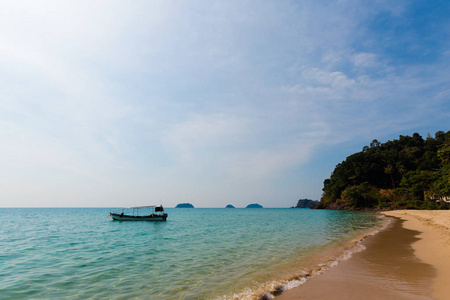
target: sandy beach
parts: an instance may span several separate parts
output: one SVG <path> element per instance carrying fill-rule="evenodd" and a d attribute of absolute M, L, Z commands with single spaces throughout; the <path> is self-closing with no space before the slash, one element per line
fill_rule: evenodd
<path fill-rule="evenodd" d="M 406 210 L 402 210 L 383 213 L 386 215 L 400 218 L 405 221 L 404 228 L 420 231 L 419 240 L 412 245 L 415 255 L 422 261 L 433 266 L 437 272 L 432 284 L 432 295 L 434 299 L 450 299 L 450 218 L 450 210 L 444 211 L 428 211 Z"/>
<path fill-rule="evenodd" d="M 383 212 L 387 217 L 395 217 L 385 230 L 363 241 L 366 250 L 355 254 L 351 259 L 340 262 L 337 266 L 318 276 L 312 278 L 305 284 L 293 289 L 284 292 L 275 299 L 280 300 L 307 299 L 450 299 L 450 287 L 447 282 L 450 277 L 450 211 L 402 211 Z"/>

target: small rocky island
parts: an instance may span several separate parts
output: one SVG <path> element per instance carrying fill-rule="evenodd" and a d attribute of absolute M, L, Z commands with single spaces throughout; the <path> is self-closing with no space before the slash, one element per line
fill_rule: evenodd
<path fill-rule="evenodd" d="M 256 204 L 251 204 L 247 205 L 246 209 L 247 208 L 262 208 L 264 207 L 259 204 L 254 203 Z"/>
<path fill-rule="evenodd" d="M 175 208 L 193 208 L 195 207 L 191 204 L 189 203 L 182 203 L 178 204 Z"/>
<path fill-rule="evenodd" d="M 317 206 L 319 203 L 319 201 L 312 200 L 308 199 L 299 199 L 297 205 L 290 208 L 311 208 Z"/>
<path fill-rule="evenodd" d="M 230 204 L 229 204 L 224 208 L 235 208 L 235 206 L 234 206 Z"/>

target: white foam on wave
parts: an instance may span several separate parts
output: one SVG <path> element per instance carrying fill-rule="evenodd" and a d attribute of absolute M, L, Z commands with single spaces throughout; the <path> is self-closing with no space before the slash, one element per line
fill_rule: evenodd
<path fill-rule="evenodd" d="M 366 250 L 366 247 L 361 242 L 369 236 L 373 236 L 380 231 L 378 229 L 367 234 L 355 242 L 354 246 L 349 249 L 344 250 L 344 252 L 338 257 L 334 259 L 327 263 L 320 264 L 318 269 L 305 276 L 298 279 L 294 279 L 289 281 L 283 285 L 282 289 L 283 291 L 292 289 L 304 284 L 311 278 L 315 277 L 323 273 L 331 268 L 336 266 L 342 261 L 350 259 L 354 254 Z"/>
<path fill-rule="evenodd" d="M 310 279 L 324 273 L 331 268 L 336 266 L 341 262 L 349 259 L 356 253 L 362 252 L 367 249 L 362 242 L 368 237 L 373 236 L 387 228 L 392 221 L 391 219 L 387 218 L 383 215 L 379 216 L 382 221 L 381 226 L 374 230 L 366 233 L 361 237 L 353 241 L 353 246 L 350 248 L 343 251 L 341 255 L 325 263 L 319 264 L 315 270 L 302 270 L 299 275 L 290 280 L 280 281 L 276 281 L 259 285 L 259 287 L 253 290 L 247 289 L 238 294 L 235 294 L 231 297 L 222 297 L 216 299 L 218 300 L 256 300 L 254 299 L 263 300 L 274 299 L 276 295 L 288 290 L 298 287 L 306 283 Z"/>

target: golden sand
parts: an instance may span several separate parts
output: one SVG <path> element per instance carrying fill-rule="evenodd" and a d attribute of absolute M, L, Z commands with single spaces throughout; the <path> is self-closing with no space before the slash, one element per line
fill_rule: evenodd
<path fill-rule="evenodd" d="M 415 251 L 414 254 L 422 261 L 433 266 L 436 270 L 437 275 L 432 284 L 433 293 L 432 294 L 434 299 L 450 299 L 450 210 L 430 211 L 404 210 L 384 212 L 385 215 L 397 217 L 405 220 L 404 225 L 405 228 L 416 230 L 422 232 L 419 236 L 420 240 L 411 245 Z"/>
<path fill-rule="evenodd" d="M 366 239 L 364 243 L 366 250 L 356 254 L 350 259 L 339 264 L 325 273 L 310 280 L 303 285 L 287 291 L 276 297 L 277 300 L 318 299 L 450 299 L 450 211 L 411 211 L 395 211 L 382 213 L 387 216 L 396 217 L 387 229 L 372 237 Z"/>

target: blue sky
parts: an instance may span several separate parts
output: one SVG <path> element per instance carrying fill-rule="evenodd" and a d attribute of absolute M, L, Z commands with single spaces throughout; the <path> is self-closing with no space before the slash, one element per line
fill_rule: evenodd
<path fill-rule="evenodd" d="M 382 142 L 418 132 L 423 136 L 450 129 L 450 1 L 101 1 L 1 1 L 0 3 L 0 207 L 97 206 L 106 207 L 163 204 L 169 207 L 181 202 L 191 202 L 197 207 L 222 207 L 230 203 L 240 207 L 257 202 L 266 207 L 290 207 L 301 198 L 320 199 L 323 183 L 337 164 L 375 139 Z"/>

